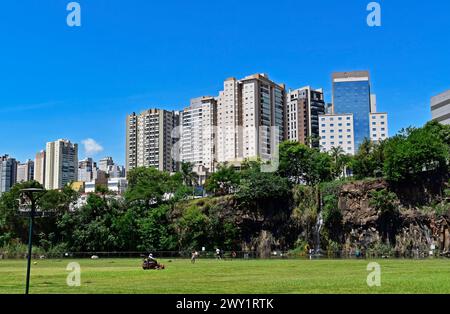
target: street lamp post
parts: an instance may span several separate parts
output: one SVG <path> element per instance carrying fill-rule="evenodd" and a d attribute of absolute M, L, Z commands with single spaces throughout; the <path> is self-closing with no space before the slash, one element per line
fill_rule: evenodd
<path fill-rule="evenodd" d="M 31 264 L 32 246 L 32 242 L 34 222 L 34 218 L 36 214 L 36 204 L 40 197 L 44 194 L 44 190 L 39 188 L 31 188 L 27 189 L 22 189 L 21 191 L 22 195 L 28 199 L 30 203 L 29 220 L 29 238 L 28 245 L 27 266 L 26 287 L 25 294 L 29 294 L 29 286 L 30 280 Z"/>

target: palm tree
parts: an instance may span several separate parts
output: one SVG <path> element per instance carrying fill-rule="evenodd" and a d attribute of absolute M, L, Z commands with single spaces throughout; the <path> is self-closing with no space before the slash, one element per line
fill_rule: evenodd
<path fill-rule="evenodd" d="M 195 185 L 197 185 L 197 176 L 193 170 L 194 164 L 187 162 L 182 162 L 181 167 L 181 174 L 185 185 L 191 187 Z"/>
<path fill-rule="evenodd" d="M 343 172 L 343 167 L 342 156 L 343 158 L 345 152 L 341 146 L 337 146 L 339 147 L 332 147 L 330 151 L 330 155 L 332 158 L 333 159 L 336 171 L 336 173 L 335 175 L 340 178 Z"/>
<path fill-rule="evenodd" d="M 337 146 L 339 147 L 332 147 L 330 151 L 330 154 L 334 160 L 335 164 L 338 165 L 338 163 L 340 160 L 341 156 L 345 154 L 345 152 L 341 146 Z"/>

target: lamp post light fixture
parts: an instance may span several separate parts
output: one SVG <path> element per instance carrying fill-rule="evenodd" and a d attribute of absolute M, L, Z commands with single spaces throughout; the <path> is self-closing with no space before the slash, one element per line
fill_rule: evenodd
<path fill-rule="evenodd" d="M 37 201 L 45 194 L 45 190 L 40 188 L 29 188 L 20 190 L 21 196 L 19 206 L 21 212 L 29 213 L 29 236 L 28 247 L 27 262 L 27 266 L 26 287 L 25 294 L 29 294 L 30 273 L 31 269 L 32 242 L 34 222 L 34 218 L 37 214 Z"/>

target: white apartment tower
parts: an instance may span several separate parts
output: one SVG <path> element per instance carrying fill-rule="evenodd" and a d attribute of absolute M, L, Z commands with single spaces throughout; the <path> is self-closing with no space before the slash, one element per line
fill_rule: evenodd
<path fill-rule="evenodd" d="M 45 174 L 46 158 L 46 154 L 45 150 L 43 150 L 36 154 L 35 158 L 34 167 L 35 165 L 34 174 L 34 180 L 38 182 L 43 186 L 45 186 Z"/>
<path fill-rule="evenodd" d="M 177 112 L 155 109 L 151 109 L 145 111 L 140 114 L 133 113 L 127 117 L 126 126 L 126 167 L 127 171 L 137 167 L 153 167 L 161 171 L 166 171 L 171 172 L 176 170 L 176 164 L 172 157 L 172 149 L 174 142 L 172 131 L 179 125 L 179 113 Z"/>
<path fill-rule="evenodd" d="M 190 106 L 181 113 L 180 124 L 181 137 L 180 146 L 181 160 L 185 162 L 189 162 L 197 166 L 202 166 L 212 171 L 216 160 L 215 153 L 215 148 L 216 144 L 215 133 L 217 123 L 216 119 L 217 115 L 217 102 L 215 98 L 207 96 L 196 98 L 191 100 Z"/>
<path fill-rule="evenodd" d="M 255 74 L 240 80 L 233 78 L 227 79 L 224 83 L 224 91 L 219 93 L 217 115 L 217 158 L 219 163 L 226 162 L 234 162 L 259 157 L 263 160 L 270 160 L 276 147 L 285 137 L 285 89 L 284 85 L 273 83 L 266 74 Z"/>
<path fill-rule="evenodd" d="M 66 185 L 78 179 L 78 145 L 66 140 L 61 139 L 54 142 L 48 142 L 46 146 L 45 182 L 45 188 L 48 190 L 62 189 Z"/>
<path fill-rule="evenodd" d="M 217 158 L 218 162 L 235 161 L 240 155 L 239 147 L 241 143 L 239 141 L 238 127 L 241 123 L 240 104 L 239 81 L 234 78 L 230 78 L 224 81 L 224 90 L 219 93 L 217 111 Z"/>

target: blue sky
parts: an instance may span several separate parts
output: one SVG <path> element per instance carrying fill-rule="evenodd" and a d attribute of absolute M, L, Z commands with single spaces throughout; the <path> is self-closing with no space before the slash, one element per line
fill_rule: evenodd
<path fill-rule="evenodd" d="M 7 153 L 20 160 L 31 158 L 51 140 L 66 138 L 78 143 L 91 137 L 105 149 L 94 158 L 110 155 L 120 162 L 124 162 L 125 114 L 152 107 L 179 109 L 188 104 L 190 98 L 205 95 L 216 95 L 223 85 L 223 79 L 232 76 L 239 78 L 257 72 L 268 73 L 272 79 L 293 88 L 309 85 L 324 88 L 327 100 L 331 100 L 331 72 L 367 69 L 371 71 L 373 92 L 377 94 L 379 110 L 390 112 L 390 134 L 410 125 L 420 126 L 430 119 L 430 97 L 450 88 L 450 2 L 446 0 L 414 1 L 378 1 L 382 8 L 382 28 L 369 28 L 366 23 L 368 0 L 253 1 L 231 0 L 224 1 L 200 0 L 183 1 L 115 0 L 79 0 L 82 10 L 82 28 L 69 28 L 66 23 L 68 0 L 36 1 L 28 0 L 18 1 L 8 0 L 0 6 L 0 120 L 2 134 L 0 141 L 0 154 Z M 80 159 L 86 156 L 80 147 Z"/>

